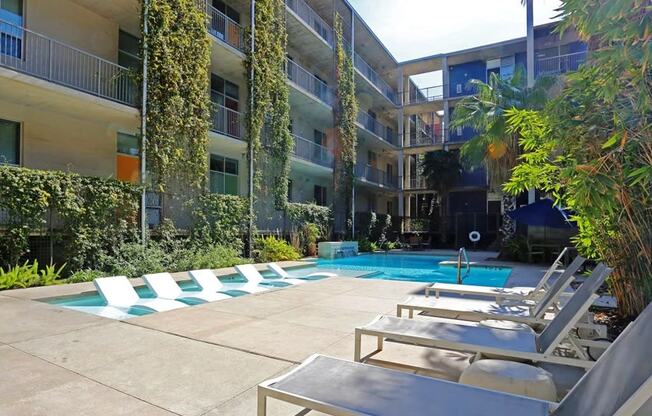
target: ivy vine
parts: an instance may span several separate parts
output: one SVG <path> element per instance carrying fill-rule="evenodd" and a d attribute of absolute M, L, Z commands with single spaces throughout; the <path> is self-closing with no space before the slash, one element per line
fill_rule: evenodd
<path fill-rule="evenodd" d="M 147 122 L 147 166 L 152 178 L 152 184 L 164 191 L 169 179 L 181 180 L 199 188 L 205 183 L 208 169 L 207 148 L 211 114 L 209 98 L 207 92 L 209 87 L 210 41 L 207 29 L 207 14 L 197 6 L 195 0 L 150 0 L 147 18 L 148 27 L 147 44 L 148 67 Z"/>
<path fill-rule="evenodd" d="M 336 131 L 338 138 L 337 145 L 339 152 L 336 152 L 335 181 L 334 182 L 335 194 L 340 196 L 336 202 L 336 212 L 340 215 L 344 214 L 344 217 L 348 217 L 347 213 L 350 208 L 350 197 L 354 179 L 354 172 L 357 156 L 357 129 L 356 124 L 358 109 L 358 105 L 355 93 L 355 76 L 353 62 L 351 55 L 345 48 L 341 15 L 335 13 L 334 30 L 336 45 L 336 68 L 337 90 L 337 104 L 335 110 L 335 117 Z"/>
<path fill-rule="evenodd" d="M 263 169 L 270 174 L 270 184 L 276 209 L 281 210 L 287 206 L 288 183 L 290 171 L 290 159 L 294 144 L 289 131 L 290 118 L 289 93 L 286 81 L 285 65 L 287 40 L 285 4 L 283 0 L 257 0 L 256 4 L 255 23 L 255 31 L 248 36 L 254 36 L 255 44 L 254 50 L 249 52 L 245 63 L 248 73 L 253 72 L 253 77 L 249 77 L 249 91 L 253 91 L 253 104 L 247 114 L 248 144 L 250 152 L 253 156 L 255 190 L 260 188 Z M 261 156 L 263 130 L 266 137 L 264 141 L 270 157 L 264 160 Z"/>

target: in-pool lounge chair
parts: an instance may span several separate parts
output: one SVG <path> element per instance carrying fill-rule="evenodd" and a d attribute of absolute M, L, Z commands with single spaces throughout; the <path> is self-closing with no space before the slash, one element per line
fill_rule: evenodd
<path fill-rule="evenodd" d="M 425 294 L 427 298 L 433 292 L 438 299 L 441 293 L 452 293 L 462 295 L 471 295 L 494 298 L 497 302 L 503 300 L 535 300 L 541 297 L 545 291 L 549 289 L 549 280 L 561 265 L 569 247 L 565 247 L 557 258 L 542 277 L 535 287 L 516 287 L 506 288 L 474 285 L 443 283 L 437 282 L 425 288 Z"/>
<path fill-rule="evenodd" d="M 552 285 L 542 298 L 537 301 L 525 302 L 511 301 L 497 302 L 493 301 L 454 297 L 428 298 L 421 296 L 412 296 L 405 301 L 397 304 L 397 316 L 401 317 L 404 310 L 408 311 L 410 319 L 416 312 L 426 312 L 430 315 L 449 318 L 477 321 L 488 319 L 500 319 L 526 323 L 532 325 L 545 323 L 544 317 L 547 311 L 558 306 L 558 301 L 562 292 L 570 285 L 574 274 L 586 259 L 578 255 Z"/>
<path fill-rule="evenodd" d="M 308 274 L 304 276 L 297 276 L 291 275 L 286 271 L 282 267 L 276 263 L 272 262 L 267 264 L 268 269 L 276 276 L 281 279 L 296 279 L 311 280 L 323 278 L 336 277 L 338 274 L 327 272 L 316 272 Z"/>
<path fill-rule="evenodd" d="M 114 307 L 125 310 L 132 308 L 142 308 L 153 311 L 159 312 L 177 309 L 189 306 L 174 300 L 158 298 L 146 299 L 140 298 L 126 276 L 114 276 L 112 277 L 96 278 L 93 282 L 98 292 L 108 305 Z"/>
<path fill-rule="evenodd" d="M 282 376 L 262 383 L 258 387 L 257 416 L 267 416 L 267 400 L 271 398 L 334 416 L 388 416 L 419 415 L 442 416 L 456 415 L 473 416 L 640 416 L 652 414 L 652 362 L 649 358 L 649 344 L 652 339 L 652 306 L 648 306 L 638 319 L 627 328 L 578 382 L 560 403 L 554 403 L 374 366 L 314 354 L 296 368 Z"/>
<path fill-rule="evenodd" d="M 585 341 L 575 338 L 571 332 L 597 296 L 595 292 L 603 283 L 612 270 L 600 263 L 585 283 L 580 286 L 573 296 L 567 303 L 545 327 L 540 334 L 526 326 L 506 329 L 494 322 L 474 322 L 435 318 L 424 320 L 405 319 L 381 315 L 370 323 L 355 330 L 354 360 L 358 361 L 362 360 L 361 339 L 363 335 L 378 337 L 378 351 L 382 350 L 384 338 L 409 344 L 474 353 L 478 356 L 487 355 L 496 356 L 508 359 L 525 360 L 536 362 L 548 362 L 579 367 L 590 368 L 593 364 L 583 347 L 605 347 L 609 344 L 596 341 Z M 571 352 L 577 357 L 557 355 L 558 349 L 563 342 L 567 353 Z"/>
<path fill-rule="evenodd" d="M 212 270 L 208 269 L 203 269 L 199 270 L 194 270 L 189 272 L 189 274 L 194 283 L 204 291 L 211 291 L 215 292 L 231 290 L 245 292 L 250 294 L 253 293 L 257 293 L 266 291 L 269 289 L 259 286 L 254 282 L 248 282 L 243 284 L 231 285 L 227 287 L 219 280 Z"/>
<path fill-rule="evenodd" d="M 254 283 L 257 285 L 265 285 L 281 287 L 305 283 L 307 280 L 293 278 L 275 279 L 265 279 L 256 268 L 253 264 L 245 264 L 243 265 L 236 265 L 235 268 L 238 273 L 250 283 Z M 281 285 L 277 284 L 281 283 Z"/>
<path fill-rule="evenodd" d="M 177 300 L 183 302 L 210 302 L 232 298 L 229 295 L 215 291 L 204 290 L 198 291 L 183 291 L 174 279 L 170 273 L 166 273 L 147 274 L 142 277 L 147 285 L 158 298 Z"/>

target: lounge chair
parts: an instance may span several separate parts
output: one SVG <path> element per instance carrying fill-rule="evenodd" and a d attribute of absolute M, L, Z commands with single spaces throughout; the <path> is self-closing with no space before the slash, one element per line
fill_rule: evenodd
<path fill-rule="evenodd" d="M 415 311 L 424 312 L 435 316 L 478 321 L 486 319 L 501 319 L 527 323 L 533 325 L 545 323 L 544 316 L 549 309 L 556 306 L 561 294 L 570 284 L 574 274 L 586 259 L 578 255 L 558 278 L 540 300 L 529 302 L 508 301 L 504 302 L 451 297 L 433 298 L 426 298 L 422 296 L 413 296 L 401 303 L 397 304 L 397 316 L 401 318 L 403 310 L 407 310 L 411 319 Z"/>
<path fill-rule="evenodd" d="M 605 416 L 652 415 L 652 362 L 649 358 L 649 343 L 652 338 L 652 306 L 648 306 L 638 319 L 628 327 L 558 404 L 423 376 L 314 354 L 296 368 L 282 376 L 262 383 L 258 387 L 257 416 L 266 416 L 268 397 L 331 415 L 384 416 L 415 415 L 445 416 L 452 415 L 479 416 L 576 416 L 580 415 Z"/>
<path fill-rule="evenodd" d="M 196 285 L 202 289 L 202 291 L 211 291 L 215 292 L 231 290 L 252 293 L 260 293 L 268 290 L 269 289 L 259 286 L 254 282 L 248 282 L 244 284 L 233 285 L 227 288 L 224 285 L 210 269 L 203 269 L 201 270 L 197 270 L 189 271 L 189 275 Z"/>
<path fill-rule="evenodd" d="M 244 278 L 246 279 L 248 283 L 254 283 L 257 285 L 265 285 L 281 287 L 289 286 L 298 284 L 302 284 L 306 282 L 305 280 L 292 278 L 278 279 L 275 280 L 271 279 L 265 279 L 255 267 L 254 265 L 250 264 L 244 264 L 235 266 L 236 271 Z"/>
<path fill-rule="evenodd" d="M 382 350 L 384 338 L 410 344 L 475 353 L 479 355 L 489 355 L 512 359 L 554 363 L 589 368 L 593 365 L 584 349 L 589 346 L 598 347 L 605 347 L 609 344 L 596 341 L 586 341 L 575 338 L 570 332 L 577 324 L 597 296 L 595 292 L 603 283 L 612 270 L 601 264 L 596 267 L 591 276 L 576 292 L 568 302 L 545 327 L 539 335 L 530 328 L 504 329 L 489 324 L 465 321 L 455 322 L 454 320 L 434 318 L 426 320 L 403 319 L 381 315 L 369 324 L 355 329 L 355 347 L 354 360 L 361 361 L 361 337 L 365 335 L 378 337 L 378 351 Z M 555 355 L 556 350 L 561 347 L 564 340 L 566 349 L 577 357 Z"/>
<path fill-rule="evenodd" d="M 183 291 L 174 279 L 171 274 L 166 272 L 166 273 L 147 274 L 142 277 L 147 285 L 158 298 L 178 300 L 185 303 L 189 302 L 193 303 L 198 302 L 202 303 L 216 301 L 231 298 L 229 295 L 215 291 L 206 290 L 196 291 Z"/>
<path fill-rule="evenodd" d="M 152 311 L 160 312 L 187 307 L 188 305 L 174 300 L 158 298 L 148 299 L 140 298 L 126 276 L 113 276 L 115 277 L 96 278 L 93 282 L 99 294 L 109 306 L 115 307 L 124 310 L 132 308 L 143 308 Z"/>
<path fill-rule="evenodd" d="M 541 297 L 545 291 L 549 289 L 548 281 L 562 263 L 562 261 L 568 250 L 566 246 L 557 258 L 542 277 L 535 287 L 518 287 L 506 288 L 486 286 L 443 283 L 437 282 L 425 289 L 425 294 L 427 298 L 433 292 L 438 299 L 441 293 L 453 293 L 461 295 L 471 295 L 494 298 L 497 302 L 503 300 L 534 300 L 538 297 Z"/>
<path fill-rule="evenodd" d="M 268 269 L 277 277 L 283 279 L 297 279 L 310 280 L 323 278 L 336 277 L 338 274 L 327 272 L 316 272 L 308 274 L 304 276 L 295 276 L 291 275 L 286 271 L 282 267 L 276 263 L 272 262 L 267 264 Z"/>

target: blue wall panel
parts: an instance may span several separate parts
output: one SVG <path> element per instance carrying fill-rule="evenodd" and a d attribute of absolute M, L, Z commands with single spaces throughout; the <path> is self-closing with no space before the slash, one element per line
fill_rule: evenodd
<path fill-rule="evenodd" d="M 450 85 L 449 86 L 449 96 L 454 97 L 474 94 L 475 91 L 469 87 L 468 82 L 472 79 L 477 79 L 486 82 L 486 62 L 482 61 L 474 61 L 470 62 L 452 66 L 450 67 L 449 78 Z M 457 93 L 457 84 L 461 85 L 461 92 Z"/>

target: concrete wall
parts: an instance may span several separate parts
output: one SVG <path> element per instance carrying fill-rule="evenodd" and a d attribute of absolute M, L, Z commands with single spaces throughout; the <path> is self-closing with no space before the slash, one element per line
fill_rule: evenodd
<path fill-rule="evenodd" d="M 117 62 L 119 29 L 118 24 L 95 13 L 88 9 L 67 0 L 24 0 L 25 26 L 29 29 L 92 54 L 99 56 L 112 62 Z"/>

